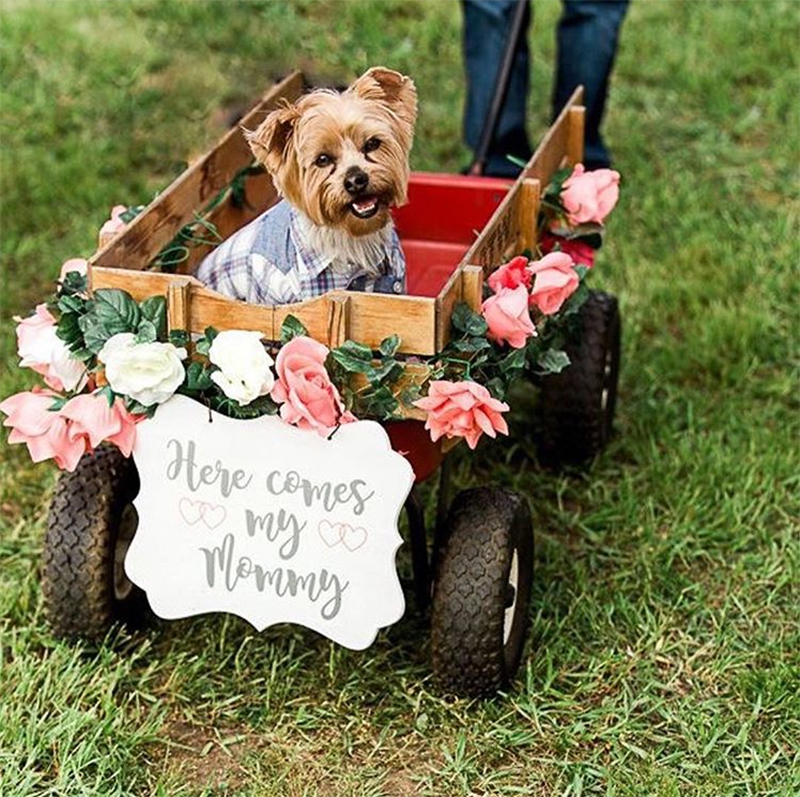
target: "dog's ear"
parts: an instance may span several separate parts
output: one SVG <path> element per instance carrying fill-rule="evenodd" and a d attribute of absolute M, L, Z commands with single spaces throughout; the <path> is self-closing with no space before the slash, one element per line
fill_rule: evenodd
<path fill-rule="evenodd" d="M 414 82 L 408 77 L 385 67 L 375 67 L 370 69 L 359 78 L 350 86 L 349 91 L 365 99 L 383 102 L 413 131 L 417 113 L 417 95 Z"/>
<path fill-rule="evenodd" d="M 285 105 L 271 112 L 255 131 L 244 130 L 244 135 L 249 144 L 252 151 L 258 161 L 263 164 L 270 173 L 274 175 L 280 168 L 293 133 L 295 124 L 300 114 L 296 107 L 291 105 Z"/>

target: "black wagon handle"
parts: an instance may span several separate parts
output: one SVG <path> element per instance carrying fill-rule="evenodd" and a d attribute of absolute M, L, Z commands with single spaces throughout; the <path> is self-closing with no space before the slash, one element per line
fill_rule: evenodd
<path fill-rule="evenodd" d="M 518 0 L 506 42 L 502 61 L 498 69 L 493 99 L 483 127 L 478 145 L 475 151 L 473 160 L 467 170 L 469 175 L 481 175 L 485 167 L 489 149 L 498 125 L 501 113 L 507 96 L 510 83 L 511 72 L 517 46 L 522 33 L 524 16 L 529 0 Z"/>

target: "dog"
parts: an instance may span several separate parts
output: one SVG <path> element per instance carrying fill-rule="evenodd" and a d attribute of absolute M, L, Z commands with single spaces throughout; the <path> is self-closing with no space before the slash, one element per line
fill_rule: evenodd
<path fill-rule="evenodd" d="M 417 113 L 416 87 L 411 79 L 385 67 L 371 68 L 342 93 L 320 88 L 271 112 L 256 130 L 244 132 L 257 161 L 266 168 L 283 199 L 225 241 L 202 261 L 195 275 L 211 289 L 241 300 L 261 304 L 286 304 L 313 298 L 335 288 L 400 294 L 405 292 L 405 261 L 390 210 L 407 202 L 409 159 Z"/>

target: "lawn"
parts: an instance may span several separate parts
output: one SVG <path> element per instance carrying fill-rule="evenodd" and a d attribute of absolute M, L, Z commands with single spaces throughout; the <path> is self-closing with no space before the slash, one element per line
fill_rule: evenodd
<path fill-rule="evenodd" d="M 33 466 L 21 448 L 3 446 L 0 560 L 0 793 L 6 797 L 113 795 L 361 796 L 580 795 L 679 797 L 796 796 L 800 791 L 800 492 L 798 171 L 800 166 L 800 6 L 794 1 L 635 0 L 624 27 L 605 128 L 625 184 L 593 280 L 619 296 L 625 324 L 617 435 L 606 452 L 585 472 L 558 474 L 539 467 L 527 418 L 531 399 L 519 393 L 509 439 L 454 454 L 458 485 L 508 484 L 527 496 L 534 517 L 536 550 L 531 643 L 513 691 L 492 701 L 452 700 L 439 693 L 429 674 L 427 625 L 411 612 L 365 652 L 353 653 L 298 627 L 276 627 L 260 635 L 232 616 L 163 623 L 132 636 L 120 630 L 97 649 L 60 643 L 45 625 L 37 570 L 48 503 L 57 472 L 48 465 Z M 4 2 L 1 14 L 0 93 L 3 288 L 0 357 L 3 396 L 34 383 L 31 374 L 17 369 L 12 319 L 48 294 L 65 258 L 91 254 L 97 229 L 114 203 L 144 204 L 224 131 L 228 120 L 277 77 L 299 67 L 316 81 L 347 82 L 372 64 L 388 64 L 415 77 L 421 100 L 414 168 L 455 172 L 469 160 L 459 136 L 463 84 L 458 3 L 381 1 L 225 2 Z M 531 121 L 537 137 L 547 125 L 558 1 L 536 0 Z"/>

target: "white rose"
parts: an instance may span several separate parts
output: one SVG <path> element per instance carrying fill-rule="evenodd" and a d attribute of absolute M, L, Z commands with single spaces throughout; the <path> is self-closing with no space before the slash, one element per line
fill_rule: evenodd
<path fill-rule="evenodd" d="M 84 364 L 72 355 L 65 343 L 57 335 L 56 320 L 47 309 L 45 304 L 41 304 L 36 307 L 35 314 L 24 319 L 16 318 L 19 323 L 17 327 L 18 351 L 20 358 L 20 366 L 31 368 L 44 376 L 46 383 L 56 391 L 80 391 L 87 381 L 88 375 Z"/>
<path fill-rule="evenodd" d="M 185 370 L 181 360 L 187 357 L 187 351 L 170 343 L 154 342 L 139 344 L 132 333 L 119 333 L 108 340 L 98 354 L 98 359 L 105 363 L 106 380 L 115 393 L 127 396 L 145 406 L 163 403 L 171 397 L 182 383 L 185 376 Z"/>
<path fill-rule="evenodd" d="M 54 342 L 49 369 L 49 375 L 54 376 L 61 382 L 65 391 L 81 391 L 89 378 L 84 364 L 73 356 L 64 342 L 58 339 Z"/>
<path fill-rule="evenodd" d="M 117 333 L 107 340 L 97 355 L 98 360 L 106 364 L 113 354 L 124 349 L 129 348 L 135 345 L 135 333 Z"/>
<path fill-rule="evenodd" d="M 275 380 L 271 367 L 274 362 L 262 345 L 260 333 L 251 331 L 231 330 L 220 332 L 215 338 L 209 349 L 209 360 L 220 369 L 211 373 L 211 378 L 227 396 L 243 406 L 268 393 L 273 387 Z"/>

